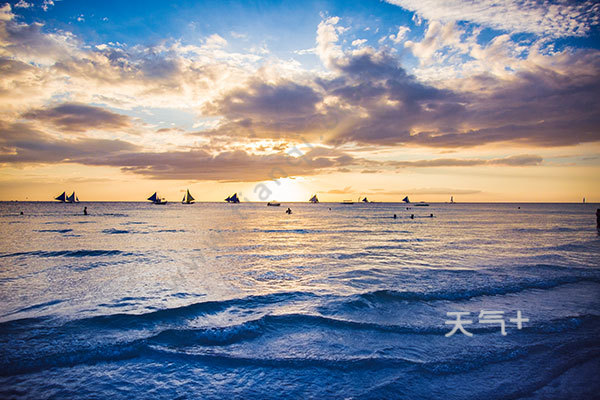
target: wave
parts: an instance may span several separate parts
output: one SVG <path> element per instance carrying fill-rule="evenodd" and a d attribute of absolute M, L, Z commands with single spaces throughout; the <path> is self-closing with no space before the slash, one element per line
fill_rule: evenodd
<path fill-rule="evenodd" d="M 37 232 L 45 232 L 62 233 L 66 233 L 71 232 L 74 230 L 72 229 L 43 229 L 41 230 L 37 230 Z"/>
<path fill-rule="evenodd" d="M 132 233 L 131 231 L 127 230 L 118 229 L 112 228 L 108 228 L 110 229 L 105 229 L 101 232 L 107 234 L 127 234 Z"/>
<path fill-rule="evenodd" d="M 141 314 L 133 314 L 123 313 L 95 316 L 84 319 L 76 320 L 71 321 L 73 324 L 89 326 L 114 327 L 118 329 L 128 327 L 138 327 L 145 324 L 152 324 L 158 322 L 166 322 L 174 320 L 200 316 L 200 315 L 216 313 L 234 307 L 249 309 L 256 309 L 269 304 L 313 298 L 318 295 L 307 292 L 282 292 L 265 295 L 258 295 L 219 301 L 209 301 L 194 303 L 189 305 L 173 308 L 163 309 Z"/>
<path fill-rule="evenodd" d="M 335 353 L 333 358 L 328 357 L 329 351 L 313 357 L 286 357 L 285 352 L 279 357 L 272 358 L 256 355 L 247 356 L 230 352 L 224 347 L 255 339 L 267 333 L 283 336 L 290 332 L 300 332 L 304 329 L 333 329 L 337 331 L 345 330 L 350 332 L 367 331 L 415 335 L 430 334 L 440 335 L 440 340 L 446 340 L 441 336 L 448 332 L 448 326 L 421 327 L 417 326 L 396 326 L 337 319 L 321 315 L 299 314 L 267 315 L 232 326 L 177 329 L 169 326 L 148 336 L 114 344 L 94 344 L 95 340 L 85 340 L 76 345 L 85 348 L 74 349 L 70 346 L 53 346 L 44 350 L 57 351 L 50 354 L 33 353 L 22 355 L 6 353 L 0 360 L 0 375 L 9 376 L 40 371 L 51 368 L 119 361 L 138 357 L 165 358 L 170 361 L 175 358 L 233 365 L 270 366 L 280 368 L 300 368 L 315 367 L 347 370 L 381 368 L 395 368 L 403 366 L 416 367 L 437 375 L 459 373 L 476 369 L 489 364 L 517 359 L 536 353 L 546 352 L 556 354 L 558 348 L 565 353 L 582 348 L 597 348 L 600 343 L 595 333 L 600 325 L 600 315 L 587 315 L 537 323 L 527 324 L 519 334 L 554 333 L 556 327 L 566 330 L 584 329 L 589 335 L 580 338 L 574 337 L 567 343 L 563 343 L 563 337 L 540 341 L 526 339 L 527 345 L 511 344 L 485 352 L 465 353 L 455 357 L 431 361 L 409 359 L 376 355 L 360 357 Z M 468 328 L 472 333 L 485 333 L 498 334 L 498 327 Z M 59 326 L 57 332 L 60 339 L 72 326 L 67 324 Z M 40 324 L 41 318 L 25 320 L 31 324 Z M 5 324 L 0 324 L 1 331 L 11 335 L 15 333 L 5 330 Z M 89 336 L 90 329 L 82 329 L 79 333 Z M 273 302 L 278 296 L 259 300 Z M 10 324 L 14 331 L 14 320 Z M 215 346 L 224 348 L 218 351 Z M 70 349 L 61 352 L 60 348 Z"/>
<path fill-rule="evenodd" d="M 464 288 L 458 288 L 446 290 L 426 291 L 403 291 L 388 289 L 378 290 L 361 294 L 355 300 L 347 304 L 351 306 L 364 302 L 371 303 L 383 303 L 403 301 L 454 301 L 467 300 L 476 297 L 502 295 L 517 293 L 532 289 L 549 289 L 563 285 L 585 281 L 588 281 L 600 283 L 600 278 L 589 276 L 565 276 L 561 277 L 540 279 L 532 279 L 495 286 Z"/>
<path fill-rule="evenodd" d="M 64 250 L 62 251 L 39 251 L 21 252 L 0 254 L 0 258 L 30 256 L 34 256 L 46 258 L 57 257 L 88 257 L 111 256 L 115 256 L 119 255 L 124 256 L 128 256 L 133 253 L 124 252 L 119 250 Z"/>
<path fill-rule="evenodd" d="M 555 227 L 543 228 L 517 228 L 511 229 L 515 232 L 520 233 L 551 233 L 572 232 L 578 232 L 582 230 L 580 229 L 572 228 L 560 226 L 553 226 Z"/>

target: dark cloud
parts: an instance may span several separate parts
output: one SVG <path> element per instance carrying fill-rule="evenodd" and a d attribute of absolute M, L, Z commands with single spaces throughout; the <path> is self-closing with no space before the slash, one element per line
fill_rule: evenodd
<path fill-rule="evenodd" d="M 119 140 L 109 140 L 85 138 L 70 140 L 58 139 L 39 130 L 29 124 L 21 123 L 10 124 L 0 121 L 0 163 L 26 164 L 31 163 L 72 163 L 91 166 L 109 166 L 121 168 L 123 171 L 157 179 L 216 180 L 217 181 L 257 181 L 277 179 L 282 177 L 317 174 L 329 169 L 333 169 L 354 163 L 354 158 L 336 150 L 317 147 L 266 155 L 253 154 L 240 150 L 224 151 L 215 154 L 199 146 L 188 151 L 145 152 L 140 146 Z"/>
<path fill-rule="evenodd" d="M 55 138 L 36 129 L 27 124 L 19 123 L 11 124 L 0 121 L 0 163 L 13 163 L 17 164 L 28 163 L 55 163 L 78 162 L 88 157 L 102 159 L 126 151 L 130 152 L 140 149 L 136 145 L 119 140 L 113 140 L 86 138 L 80 138 L 72 140 L 63 140 Z"/>
<path fill-rule="evenodd" d="M 62 130 L 72 132 L 83 132 L 91 129 L 114 130 L 123 129 L 130 126 L 131 122 L 129 117 L 115 113 L 102 108 L 83 104 L 73 103 L 66 103 L 45 109 L 31 110 L 22 116 L 27 119 L 35 120 L 52 125 Z"/>
<path fill-rule="evenodd" d="M 228 93 L 222 98 L 207 107 L 207 111 L 218 114 L 223 114 L 237 118 L 243 118 L 266 115 L 283 117 L 288 116 L 296 116 L 310 114 L 315 112 L 315 105 L 321 100 L 321 96 L 312 88 L 287 81 L 276 84 L 254 81 L 245 87 Z"/>
<path fill-rule="evenodd" d="M 215 155 L 208 152 L 203 149 L 195 149 L 190 151 L 178 151 L 154 153 L 147 152 L 123 153 L 101 158 L 91 157 L 78 159 L 77 162 L 88 165 L 99 165 L 120 167 L 123 171 L 146 176 L 156 179 L 173 179 L 229 181 L 257 181 L 270 180 L 293 176 L 318 174 L 327 169 L 335 168 L 346 163 L 352 163 L 354 159 L 337 157 L 333 154 L 325 155 L 315 152 L 309 151 L 301 156 L 295 157 L 285 153 L 262 155 L 251 154 L 241 150 L 225 151 Z"/>
<path fill-rule="evenodd" d="M 339 75 L 332 79 L 316 78 L 313 88 L 292 83 L 288 81 L 268 84 L 255 81 L 216 100 L 204 111 L 224 118 L 217 129 L 203 134 L 220 134 L 236 136 L 291 137 L 301 134 L 309 136 L 319 134 L 330 144 L 358 143 L 364 145 L 412 145 L 453 148 L 482 146 L 490 143 L 509 142 L 525 146 L 553 147 L 600 141 L 600 59 L 600 53 L 594 50 L 582 50 L 569 56 L 566 62 L 575 65 L 584 64 L 586 68 L 577 67 L 569 75 L 537 66 L 515 73 L 508 81 L 486 75 L 465 78 L 461 90 L 440 89 L 418 81 L 400 66 L 398 58 L 385 51 L 376 52 L 372 50 L 349 54 L 335 61 L 333 67 Z M 322 102 L 327 98 L 337 98 L 336 102 Z"/>
<path fill-rule="evenodd" d="M 323 99 L 322 94 L 313 88 L 288 81 L 284 81 L 277 83 L 270 83 L 254 80 L 248 84 L 227 93 L 220 98 L 206 105 L 203 109 L 204 115 L 225 116 L 223 122 L 215 130 L 195 133 L 199 135 L 217 135 L 267 137 L 271 138 L 284 137 L 296 137 L 300 134 L 316 133 L 336 126 L 341 115 L 340 111 L 335 108 L 324 106 L 317 110 L 317 106 Z"/>

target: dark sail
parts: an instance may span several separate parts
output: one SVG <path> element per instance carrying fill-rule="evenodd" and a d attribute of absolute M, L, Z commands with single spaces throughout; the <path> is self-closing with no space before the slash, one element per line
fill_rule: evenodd
<path fill-rule="evenodd" d="M 410 203 L 410 201 L 407 195 L 403 200 L 405 203 Z"/>
<path fill-rule="evenodd" d="M 157 192 L 156 192 L 151 196 L 146 200 L 148 200 L 154 202 L 156 202 L 158 198 L 157 197 Z"/>
<path fill-rule="evenodd" d="M 62 202 L 66 202 L 67 196 L 66 197 L 66 192 L 63 192 L 63 193 L 55 198 L 55 200 L 61 201 Z"/>

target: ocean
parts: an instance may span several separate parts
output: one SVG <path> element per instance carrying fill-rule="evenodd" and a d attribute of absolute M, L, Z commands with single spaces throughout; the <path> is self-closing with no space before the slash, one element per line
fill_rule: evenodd
<path fill-rule="evenodd" d="M 596 204 L 436 204 L 408 209 L 401 203 L 376 203 L 355 205 L 282 203 L 281 207 L 266 207 L 264 203 L 219 204 L 213 203 L 180 204 L 0 202 L 0 398 L 70 399 L 219 399 L 224 398 L 263 399 L 537 399 L 598 398 L 600 385 L 600 238 L 596 229 Z M 85 205 L 90 215 L 81 214 Z"/>

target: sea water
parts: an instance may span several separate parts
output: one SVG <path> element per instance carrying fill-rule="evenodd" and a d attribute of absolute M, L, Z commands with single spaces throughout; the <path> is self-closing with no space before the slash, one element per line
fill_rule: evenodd
<path fill-rule="evenodd" d="M 594 398 L 600 390 L 600 240 L 596 229 L 595 204 L 434 204 L 424 207 L 387 203 L 355 204 L 284 204 L 280 207 L 266 207 L 264 203 L 221 204 L 211 203 L 153 205 L 140 203 L 18 203 L 0 203 L 0 398 L 204 398 L 243 398 L 247 399 L 312 398 L 493 399 Z M 462 312 L 463 330 L 449 336 L 458 312 Z M 517 323 L 518 311 L 526 322 Z"/>

